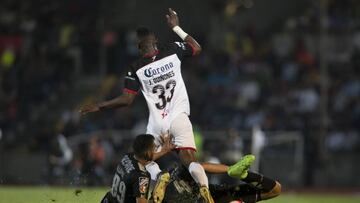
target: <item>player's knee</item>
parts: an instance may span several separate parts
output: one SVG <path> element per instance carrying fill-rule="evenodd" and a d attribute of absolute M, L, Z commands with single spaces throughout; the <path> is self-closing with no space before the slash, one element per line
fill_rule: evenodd
<path fill-rule="evenodd" d="M 280 195 L 281 191 L 281 185 L 277 180 L 276 183 L 274 187 L 270 192 L 270 194 L 271 198 L 275 197 L 279 195 Z"/>
<path fill-rule="evenodd" d="M 276 196 L 280 195 L 281 191 L 281 184 L 277 181 L 276 180 L 276 184 L 274 188 L 274 193 Z"/>
<path fill-rule="evenodd" d="M 281 191 L 281 184 L 279 182 L 275 181 L 275 185 L 269 192 L 263 193 L 261 195 L 261 199 L 264 200 L 271 199 L 276 197 L 280 195 Z"/>

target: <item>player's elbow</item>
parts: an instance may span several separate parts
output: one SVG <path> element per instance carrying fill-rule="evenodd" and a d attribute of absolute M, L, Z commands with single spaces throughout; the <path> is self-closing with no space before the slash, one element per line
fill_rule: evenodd
<path fill-rule="evenodd" d="M 200 54 L 202 50 L 201 46 L 195 46 L 193 49 L 193 55 L 195 56 Z"/>
<path fill-rule="evenodd" d="M 132 97 L 126 97 L 124 102 L 125 104 L 125 106 L 131 106 L 133 104 L 134 100 L 134 98 Z"/>
<path fill-rule="evenodd" d="M 128 106 L 132 105 L 132 104 L 134 101 L 135 95 L 127 93 L 125 93 L 123 94 L 117 98 L 117 105 L 115 106 Z"/>

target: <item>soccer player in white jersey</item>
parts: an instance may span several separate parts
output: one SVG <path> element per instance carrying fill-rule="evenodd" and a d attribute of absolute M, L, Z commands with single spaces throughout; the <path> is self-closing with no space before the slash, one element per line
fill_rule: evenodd
<path fill-rule="evenodd" d="M 201 52 L 201 48 L 194 38 L 187 34 L 180 28 L 177 13 L 170 8 L 166 17 L 169 26 L 184 42 L 176 42 L 165 45 L 158 45 L 157 40 L 154 33 L 146 28 L 140 28 L 137 30 L 138 40 L 138 46 L 141 57 L 132 64 L 130 66 L 125 78 L 125 85 L 123 94 L 111 100 L 91 105 L 86 106 L 79 111 L 83 114 L 99 111 L 103 109 L 115 108 L 129 106 L 133 101 L 140 89 L 145 98 L 149 109 L 149 119 L 146 133 L 154 136 L 156 145 L 160 146 L 160 135 L 169 132 L 174 138 L 174 142 L 180 158 L 182 162 L 188 169 L 193 178 L 200 186 L 200 193 L 206 202 L 214 202 L 208 188 L 208 180 L 204 170 L 215 173 L 222 173 L 226 172 L 233 177 L 243 177 L 254 158 L 253 156 L 247 156 L 233 166 L 206 163 L 200 164 L 195 157 L 196 149 L 193 132 L 192 125 L 189 119 L 190 111 L 189 101 L 186 89 L 181 73 L 181 63 L 184 58 L 197 55 Z M 145 167 L 151 175 L 152 180 L 156 180 L 161 171 L 158 165 L 154 161 Z M 157 199 L 162 200 L 168 177 L 164 176 L 160 182 L 157 182 L 163 190 L 159 194 L 155 194 Z"/>

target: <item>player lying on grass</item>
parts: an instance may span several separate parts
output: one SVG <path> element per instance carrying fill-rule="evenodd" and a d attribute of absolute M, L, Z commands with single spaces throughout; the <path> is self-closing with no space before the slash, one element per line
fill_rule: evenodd
<path fill-rule="evenodd" d="M 130 203 L 134 202 L 146 203 L 154 197 L 154 192 L 149 191 L 150 174 L 145 170 L 145 165 L 154 159 L 158 158 L 170 151 L 174 148 L 170 140 L 170 136 L 162 136 L 162 154 L 155 156 L 155 149 L 154 138 L 152 135 L 145 134 L 137 136 L 132 146 L 135 153 L 130 153 L 122 157 L 114 176 L 111 191 L 106 194 L 101 203 Z M 236 186 L 218 185 L 210 185 L 210 189 L 215 198 L 216 202 L 227 202 L 231 200 L 243 200 L 247 203 L 259 201 L 259 200 L 273 198 L 279 194 L 281 188 L 279 183 L 263 176 L 245 170 L 243 174 L 238 174 L 238 178 L 249 184 Z M 202 199 L 198 189 L 199 185 L 194 180 L 187 170 L 183 165 L 179 165 L 170 170 L 171 177 L 169 184 L 165 185 L 164 191 L 167 191 L 164 195 L 165 199 L 158 200 L 157 202 L 197 202 Z M 246 155 L 243 159 L 246 159 Z"/>
<path fill-rule="evenodd" d="M 130 66 L 125 78 L 125 86 L 123 94 L 111 100 L 83 107 L 80 111 L 83 115 L 92 112 L 129 106 L 134 100 L 140 89 L 147 103 L 149 111 L 149 119 L 147 129 L 147 133 L 153 135 L 157 144 L 160 145 L 160 136 L 169 131 L 174 137 L 174 141 L 181 161 L 186 167 L 193 178 L 200 186 L 200 193 L 204 200 L 209 203 L 213 202 L 211 195 L 208 188 L 208 179 L 204 170 L 211 173 L 222 172 L 227 172 L 231 176 L 238 173 L 242 173 L 247 164 L 243 162 L 235 165 L 230 168 L 224 165 L 208 164 L 200 164 L 195 156 L 196 150 L 192 126 L 188 116 L 190 115 L 190 106 L 186 88 L 181 73 L 181 64 L 184 59 L 192 56 L 197 55 L 201 52 L 201 48 L 195 39 L 183 31 L 180 27 L 177 13 L 171 9 L 166 17 L 169 26 L 184 42 L 175 42 L 164 45 L 159 45 L 155 34 L 147 28 L 137 29 L 139 53 L 142 55 Z M 165 192 L 162 188 L 165 188 L 170 176 L 166 173 L 162 173 L 157 163 L 152 162 L 144 166 L 151 175 L 151 179 L 155 181 L 159 179 L 157 190 L 155 192 L 155 201 L 161 201 Z"/>
<path fill-rule="evenodd" d="M 281 187 L 280 183 L 262 175 L 250 171 L 243 177 L 239 177 L 245 184 L 234 185 L 220 184 L 222 185 L 210 184 L 209 188 L 215 203 L 228 203 L 232 201 L 237 201 L 241 203 L 252 203 L 273 198 L 279 195 L 281 191 Z M 179 202 L 194 203 L 201 202 L 199 197 L 198 186 L 186 169 L 183 166 L 179 165 L 170 170 L 171 180 L 167 187 L 163 203 L 181 203 Z"/>

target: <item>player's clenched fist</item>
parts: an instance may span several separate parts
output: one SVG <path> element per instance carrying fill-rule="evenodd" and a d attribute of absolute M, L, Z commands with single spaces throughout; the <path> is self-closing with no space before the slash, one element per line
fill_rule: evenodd
<path fill-rule="evenodd" d="M 172 28 L 176 26 L 179 26 L 179 20 L 176 12 L 174 11 L 170 8 L 169 9 L 169 14 L 166 15 L 167 21 L 168 24 L 170 28 Z"/>

